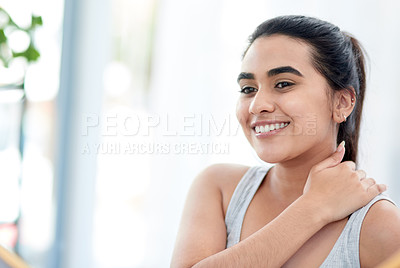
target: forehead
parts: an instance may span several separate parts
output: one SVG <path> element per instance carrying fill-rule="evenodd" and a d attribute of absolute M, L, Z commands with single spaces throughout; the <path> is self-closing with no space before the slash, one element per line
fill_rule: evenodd
<path fill-rule="evenodd" d="M 283 35 L 273 35 L 266 37 L 261 37 L 255 40 L 249 48 L 242 62 L 242 71 L 256 73 L 258 70 L 263 72 L 267 69 L 271 69 L 280 66 L 291 66 L 300 70 L 304 75 L 308 72 L 312 72 L 314 68 L 313 69 L 311 58 L 311 47 L 303 41 Z"/>

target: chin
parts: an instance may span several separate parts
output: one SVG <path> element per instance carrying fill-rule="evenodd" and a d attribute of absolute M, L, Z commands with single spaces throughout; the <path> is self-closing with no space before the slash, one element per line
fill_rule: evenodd
<path fill-rule="evenodd" d="M 257 154 L 260 159 L 265 162 L 273 164 L 285 161 L 287 158 L 287 156 L 285 156 L 280 153 L 276 153 L 264 151 L 260 152 L 261 151 L 256 151 Z"/>

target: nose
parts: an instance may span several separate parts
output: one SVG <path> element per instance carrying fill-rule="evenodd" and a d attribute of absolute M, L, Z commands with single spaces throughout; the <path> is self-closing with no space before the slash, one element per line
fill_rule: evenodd
<path fill-rule="evenodd" d="M 275 105 L 274 100 L 272 94 L 268 92 L 265 90 L 259 89 L 252 100 L 250 105 L 249 108 L 249 113 L 256 115 L 261 113 L 264 112 L 273 112 L 275 109 Z"/>

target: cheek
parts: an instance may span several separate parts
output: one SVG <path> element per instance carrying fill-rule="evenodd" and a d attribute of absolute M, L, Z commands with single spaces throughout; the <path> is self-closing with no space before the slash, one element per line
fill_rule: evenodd
<path fill-rule="evenodd" d="M 285 106 L 285 110 L 295 117 L 300 117 L 305 118 L 308 116 L 313 116 L 311 117 L 323 115 L 324 116 L 329 113 L 329 104 L 327 98 L 316 94 L 304 94 L 294 94 L 290 96 L 286 95 L 284 100 L 283 98 L 281 103 Z"/>
<path fill-rule="evenodd" d="M 242 126 L 246 124 L 247 119 L 249 115 L 249 111 L 248 106 L 244 100 L 239 99 L 237 102 L 236 107 L 236 115 L 237 119 Z"/>
<path fill-rule="evenodd" d="M 287 116 L 291 118 L 293 124 L 292 126 L 296 128 L 296 129 L 302 125 L 305 120 L 304 120 L 308 115 L 309 114 L 314 112 L 316 111 L 312 111 L 311 106 L 310 100 L 306 101 L 308 100 L 302 96 L 294 94 L 292 96 L 286 95 L 282 98 L 280 99 L 279 104 L 279 109 Z"/>
<path fill-rule="evenodd" d="M 327 99 L 320 96 L 316 96 L 315 94 L 300 94 L 296 96 L 294 95 L 286 98 L 281 102 L 284 107 L 281 108 L 288 115 L 292 118 L 294 124 L 293 127 L 293 134 L 297 136 L 311 135 L 312 137 L 318 133 L 322 133 L 329 128 L 329 124 L 331 121 L 331 116 L 330 107 Z"/>

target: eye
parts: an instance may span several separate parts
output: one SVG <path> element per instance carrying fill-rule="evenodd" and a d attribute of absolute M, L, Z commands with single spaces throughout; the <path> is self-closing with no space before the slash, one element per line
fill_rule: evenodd
<path fill-rule="evenodd" d="M 277 88 L 283 88 L 288 87 L 294 85 L 294 83 L 286 81 L 281 81 L 283 82 L 279 82 L 274 86 Z"/>
<path fill-rule="evenodd" d="M 250 87 L 246 86 L 242 88 L 239 92 L 245 94 L 249 94 L 253 92 L 256 92 L 257 90 L 256 88 L 252 87 Z"/>

